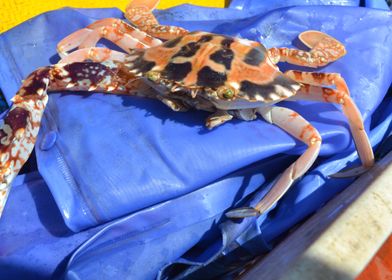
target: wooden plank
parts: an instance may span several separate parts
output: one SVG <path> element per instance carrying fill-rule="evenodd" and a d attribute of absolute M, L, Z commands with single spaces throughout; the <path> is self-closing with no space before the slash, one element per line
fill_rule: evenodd
<path fill-rule="evenodd" d="M 387 238 L 392 233 L 392 151 L 378 163 L 375 167 L 358 179 L 344 191 L 332 200 L 324 207 L 301 226 L 266 257 L 260 260 L 241 277 L 242 280 L 259 279 L 304 279 L 354 279 L 360 273 Z"/>

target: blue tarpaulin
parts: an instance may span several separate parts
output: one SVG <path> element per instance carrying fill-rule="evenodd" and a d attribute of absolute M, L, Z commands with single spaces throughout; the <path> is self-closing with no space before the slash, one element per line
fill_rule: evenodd
<path fill-rule="evenodd" d="M 63 276 L 67 279 L 108 279 L 114 277 L 129 279 L 215 278 L 234 271 L 250 258 L 270 250 L 278 238 L 294 225 L 305 218 L 346 187 L 353 179 L 333 179 L 326 177 L 358 161 L 347 122 L 337 105 L 306 101 L 281 103 L 300 113 L 318 129 L 323 139 L 320 158 L 314 168 L 287 193 L 274 209 L 258 218 L 250 218 L 238 223 L 225 219 L 223 212 L 235 206 L 251 205 L 266 193 L 277 176 L 306 148 L 281 130 L 259 119 L 251 122 L 233 121 L 211 131 L 204 128 L 205 112 L 194 111 L 182 113 L 174 112 L 158 101 L 129 96 L 119 96 L 96 93 L 52 93 L 42 123 L 35 151 L 39 171 L 18 177 L 14 184 L 0 224 L 0 272 L 5 278 L 44 279 Z M 386 95 L 392 81 L 392 16 L 390 11 L 358 7 L 358 1 L 278 1 L 274 7 L 264 1 L 233 1 L 232 8 L 222 10 L 185 5 L 155 12 L 161 23 L 181 26 L 191 30 L 202 30 L 231 35 L 259 41 L 269 47 L 298 47 L 296 38 L 302 31 L 313 29 L 325 32 L 343 42 L 347 50 L 347 56 L 319 70 L 323 72 L 339 72 L 346 79 L 352 95 L 362 114 L 373 145 L 377 144 L 390 133 L 392 105 L 391 98 Z M 113 9 L 63 9 L 41 15 L 5 33 L 0 36 L 0 86 L 8 100 L 15 94 L 23 78 L 38 67 L 55 63 L 59 60 L 55 50 L 60 39 L 100 18 L 113 17 L 122 18 L 121 11 Z M 293 65 L 282 64 L 280 69 L 299 69 Z M 324 6 L 325 2 L 347 6 Z M 298 7 L 305 2 L 312 5 Z"/>

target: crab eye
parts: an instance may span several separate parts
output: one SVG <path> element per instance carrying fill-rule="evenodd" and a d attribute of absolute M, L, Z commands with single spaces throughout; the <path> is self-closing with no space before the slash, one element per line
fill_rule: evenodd
<path fill-rule="evenodd" d="M 229 99 L 233 97 L 234 95 L 234 91 L 230 89 L 226 89 L 223 93 L 223 97 L 227 99 Z"/>
<path fill-rule="evenodd" d="M 222 98 L 227 99 L 231 99 L 235 96 L 235 92 L 234 89 L 233 89 L 229 87 L 223 87 L 219 89 L 218 90 L 218 96 L 220 96 Z"/>
<path fill-rule="evenodd" d="M 150 71 L 145 74 L 146 78 L 154 82 L 158 81 L 160 77 L 160 76 L 159 72 L 151 71 Z"/>

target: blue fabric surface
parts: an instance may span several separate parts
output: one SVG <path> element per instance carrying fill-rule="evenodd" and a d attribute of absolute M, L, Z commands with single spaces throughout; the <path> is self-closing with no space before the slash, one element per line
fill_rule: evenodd
<path fill-rule="evenodd" d="M 301 0 L 294 0 L 278 1 L 256 0 L 232 0 L 229 7 L 238 9 L 243 10 L 257 9 L 261 8 L 265 11 L 269 11 L 280 8 L 285 7 L 301 5 L 332 5 L 353 6 L 360 6 L 360 0 L 305 0 L 307 1 Z"/>
<path fill-rule="evenodd" d="M 261 197 L 272 184 L 273 178 L 297 157 L 286 154 L 300 154 L 305 148 L 280 130 L 259 120 L 248 122 L 234 121 L 210 132 L 203 128 L 205 112 L 175 113 L 157 101 L 138 98 L 87 94 L 52 94 L 46 111 L 36 149 L 39 169 L 52 194 L 47 191 L 44 181 L 37 177 L 23 185 L 16 182 L 0 224 L 0 238 L 6 242 L 0 244 L 0 268 L 4 275 L 47 278 L 54 273 L 63 273 L 67 261 L 66 256 L 85 240 L 90 239 L 73 254 L 66 273 L 67 279 L 91 279 L 116 277 L 138 279 L 192 276 L 223 275 L 231 264 L 269 250 L 277 238 L 344 188 L 352 180 L 326 180 L 326 175 L 334 173 L 356 159 L 347 123 L 336 105 L 309 102 L 283 103 L 299 112 L 319 129 L 324 141 L 319 165 L 294 187 L 271 213 L 257 219 L 247 219 L 240 223 L 225 221 L 221 214 L 233 205 L 246 203 L 248 195 L 262 185 L 255 197 Z M 365 118 L 367 127 L 371 129 L 372 144 L 376 144 L 390 131 L 392 106 L 389 99 L 385 100 L 376 118 L 371 116 L 383 99 L 392 81 L 391 32 L 391 13 L 372 9 L 344 7 L 298 7 L 281 9 L 270 12 L 263 7 L 224 10 L 218 17 L 206 13 L 206 8 L 184 6 L 156 13 L 161 22 L 179 25 L 194 30 L 199 29 L 260 40 L 267 46 L 292 46 L 301 30 L 315 29 L 327 32 L 344 43 L 349 53 L 344 58 L 322 69 L 323 72 L 340 72 L 347 81 L 353 97 Z M 99 18 L 122 16 L 118 10 L 78 10 L 66 9 L 45 14 L 0 36 L 0 87 L 9 99 L 16 91 L 22 78 L 38 67 L 56 62 L 55 45 L 61 38 Z M 66 229 L 55 209 L 51 194 L 59 208 L 65 223 L 75 234 Z M 26 213 L 23 225 L 18 224 L 20 213 L 32 208 L 38 212 Z M 22 239 L 28 235 L 36 246 L 27 246 Z M 226 256 L 206 268 L 202 267 L 221 255 Z M 44 188 L 31 197 L 26 189 L 30 189 Z M 53 215 L 52 219 L 41 217 L 47 208 Z M 128 216 L 104 225 L 99 225 L 125 215 Z M 26 254 L 32 256 L 33 262 L 23 258 Z M 182 9 L 185 14 L 183 18 L 176 16 Z M 60 24 L 64 19 L 70 19 L 67 25 Z M 58 257 L 53 258 L 53 251 L 58 251 Z M 261 2 L 247 1 L 253 5 Z M 58 225 L 59 233 L 53 232 Z"/>
<path fill-rule="evenodd" d="M 51 279 L 59 279 L 64 272 L 69 255 L 79 246 L 99 230 L 99 227 L 76 234 L 75 234 L 67 228 L 55 202 L 41 176 L 36 172 L 25 175 L 21 175 L 17 177 L 13 184 L 13 190 L 10 195 L 10 199 L 14 202 L 7 205 L 7 210 L 2 217 L 0 224 L 0 279 Z"/>

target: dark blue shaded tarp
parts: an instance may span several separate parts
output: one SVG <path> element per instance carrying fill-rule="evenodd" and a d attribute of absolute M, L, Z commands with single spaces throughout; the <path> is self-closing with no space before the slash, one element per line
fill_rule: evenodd
<path fill-rule="evenodd" d="M 99 231 L 98 227 L 75 234 L 67 228 L 55 202 L 43 179 L 36 171 L 27 175 L 21 175 L 16 178 L 13 184 L 13 189 L 9 196 L 10 200 L 15 202 L 7 204 L 7 211 L 3 216 L 0 222 L 0 234 L 1 238 L 0 251 L 0 279 L 47 279 L 53 276 L 53 279 L 59 279 L 64 272 L 69 255 L 78 247 L 94 234 Z"/>
<path fill-rule="evenodd" d="M 239 223 L 227 221 L 221 213 L 236 205 L 251 204 L 271 187 L 273 180 L 306 148 L 281 130 L 259 119 L 251 122 L 233 121 L 209 132 L 203 127 L 207 113 L 194 111 L 183 113 L 173 112 L 158 101 L 139 98 L 88 93 L 53 93 L 45 113 L 36 147 L 39 171 L 44 180 L 35 175 L 33 182 L 22 177 L 14 185 L 0 227 L 0 267 L 2 275 L 30 277 L 35 273 L 42 278 L 63 273 L 67 265 L 66 277 L 70 279 L 124 278 L 139 279 L 180 277 L 193 273 L 194 277 L 217 276 L 227 272 L 232 265 L 271 249 L 275 240 L 291 227 L 312 213 L 352 181 L 327 179 L 327 175 L 334 173 L 357 160 L 347 122 L 336 105 L 311 102 L 281 103 L 300 113 L 318 128 L 324 140 L 318 165 L 293 188 L 273 210 L 257 219 L 246 219 Z M 278 46 L 294 47 L 299 32 L 311 29 L 321 30 L 337 38 L 345 44 L 348 54 L 340 60 L 320 70 L 324 72 L 339 72 L 346 79 L 352 95 L 364 117 L 374 146 L 390 132 L 392 101 L 384 96 L 392 82 L 391 31 L 391 12 L 355 7 L 316 6 L 283 8 L 272 11 L 261 4 L 252 8 L 218 10 L 185 5 L 156 13 L 162 23 L 179 25 L 192 30 L 203 30 L 238 36 L 263 42 L 267 47 Z M 38 67 L 54 63 L 58 60 L 54 47 L 60 39 L 100 18 L 122 16 L 119 11 L 110 9 L 86 10 L 63 9 L 42 15 L 0 35 L 0 87 L 8 99 L 14 94 L 25 76 Z M 226 256 L 204 268 L 206 264 L 222 255 Z M 33 242 L 23 243 L 24 236 L 29 236 Z M 83 242 L 71 258 L 66 258 Z M 297 68 L 283 64 L 282 69 Z M 40 186 L 44 190 L 31 192 Z M 185 17 L 178 17 L 182 9 Z M 258 189 L 255 197 L 251 194 Z M 26 254 L 33 260 L 25 259 Z"/>
<path fill-rule="evenodd" d="M 242 10 L 246 10 L 258 8 L 257 9 L 261 8 L 265 11 L 269 11 L 280 8 L 285 7 L 295 6 L 302 5 L 333 5 L 356 6 L 360 6 L 360 0 L 305 0 L 307 1 L 299 0 L 275 1 L 269 1 L 247 0 L 231 0 L 230 3 L 230 8 L 234 8 Z"/>

